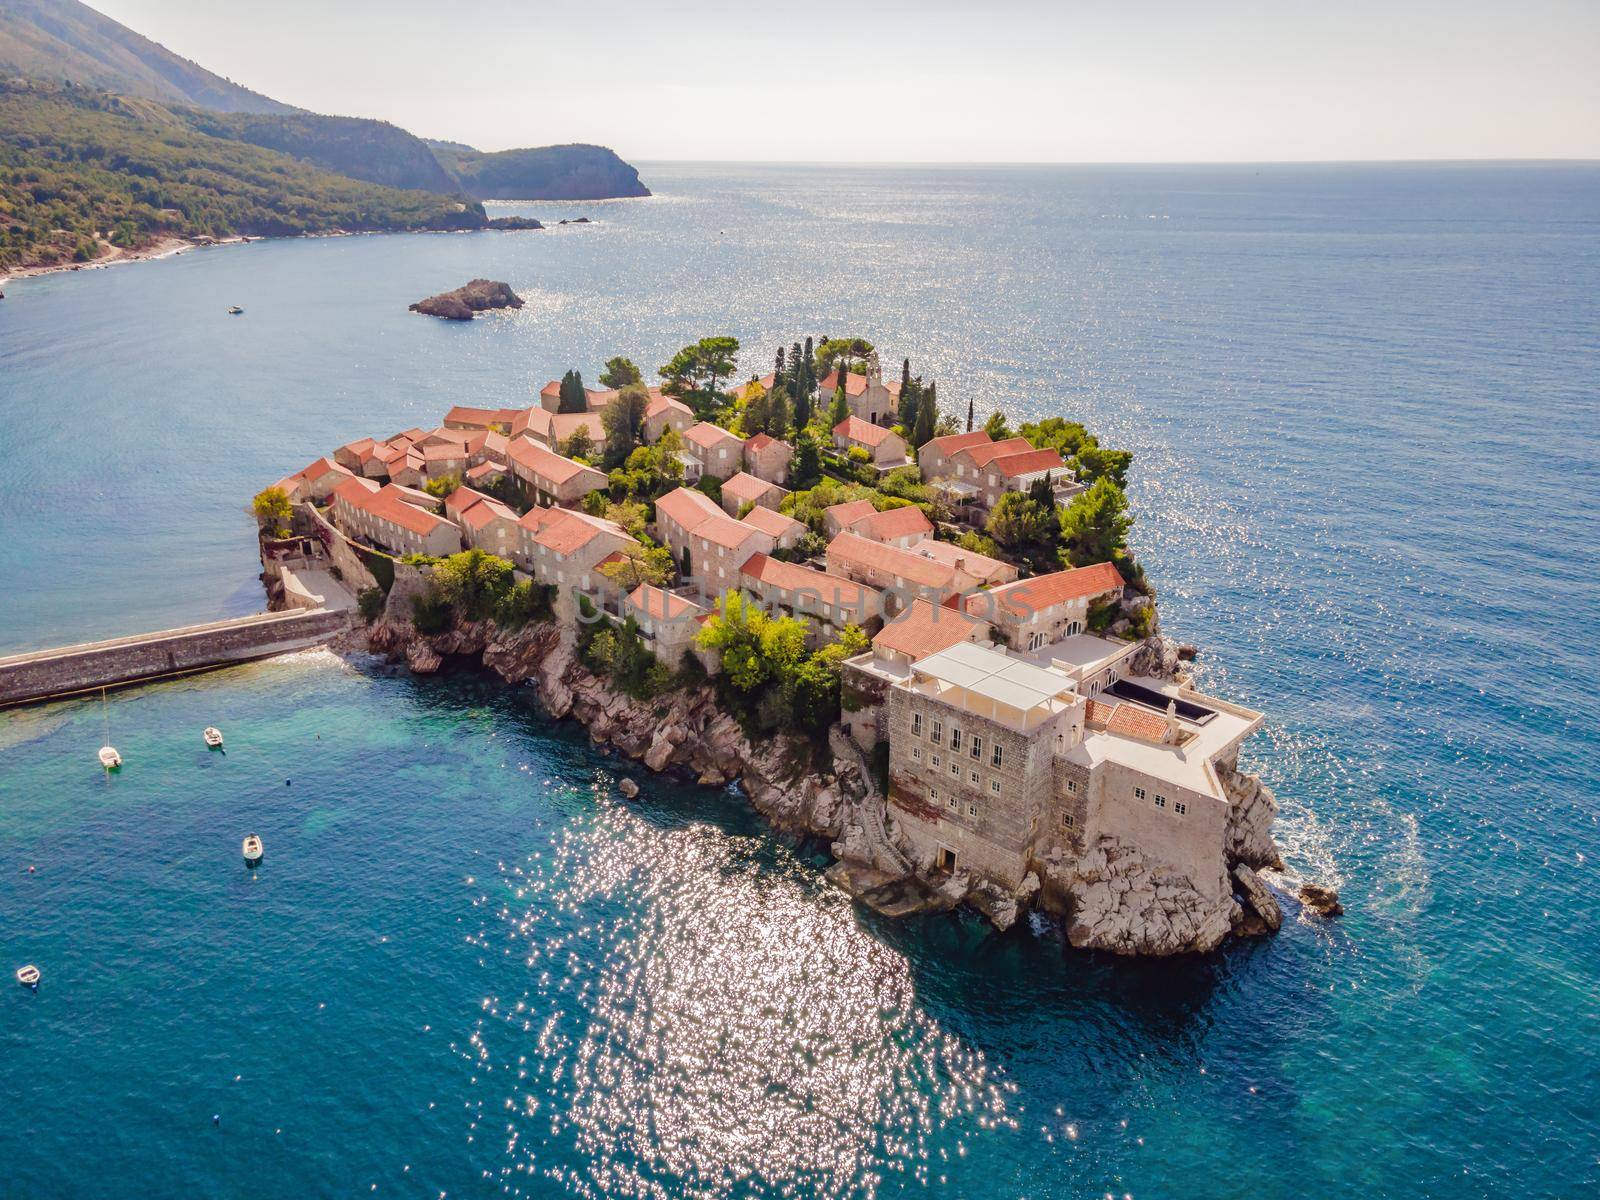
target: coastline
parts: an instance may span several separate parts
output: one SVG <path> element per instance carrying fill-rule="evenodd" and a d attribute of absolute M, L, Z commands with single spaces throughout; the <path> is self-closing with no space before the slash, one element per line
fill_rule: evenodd
<path fill-rule="evenodd" d="M 192 250 L 239 244 L 265 239 L 237 234 L 226 238 L 198 240 L 175 237 L 164 238 L 150 246 L 137 250 L 125 250 L 102 240 L 100 244 L 106 252 L 90 262 L 71 262 L 0 269 L 0 287 L 19 280 L 66 272 L 103 269 L 125 264 L 166 259 Z"/>

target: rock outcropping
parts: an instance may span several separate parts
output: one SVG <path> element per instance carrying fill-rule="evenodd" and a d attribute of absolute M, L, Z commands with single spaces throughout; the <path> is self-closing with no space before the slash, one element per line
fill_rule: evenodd
<path fill-rule="evenodd" d="M 410 305 L 408 310 L 451 320 L 471 320 L 478 312 L 503 308 L 521 308 L 524 302 L 506 283 L 484 279 L 476 279 L 452 291 L 438 294 Z"/>
<path fill-rule="evenodd" d="M 1136 847 L 1104 837 L 1073 860 L 1057 854 L 1035 866 L 1015 893 L 963 872 L 952 876 L 929 873 L 912 862 L 861 752 L 837 725 L 831 730 L 826 751 L 804 737 L 776 737 L 752 743 L 707 687 L 677 691 L 643 702 L 619 693 L 580 663 L 573 627 L 552 621 L 506 632 L 489 623 L 465 623 L 439 635 L 421 636 L 403 614 L 406 606 L 392 593 L 387 615 L 367 632 L 368 648 L 405 661 L 419 674 L 438 670 L 447 658 L 474 657 L 510 684 L 531 683 L 551 717 L 582 721 L 594 742 L 610 745 L 656 772 L 678 769 L 705 785 L 738 784 L 756 809 L 782 831 L 828 838 L 837 862 L 828 872 L 831 880 L 881 913 L 897 916 L 969 905 L 1003 931 L 1034 907 L 1059 918 L 1072 946 L 1130 955 L 1158 956 L 1214 950 L 1230 933 L 1247 936 L 1269 932 L 1281 924 L 1281 909 L 1254 869 L 1280 865 L 1269 827 L 1277 806 L 1271 792 L 1253 776 L 1230 770 L 1222 776 L 1236 810 L 1229 829 L 1230 880 L 1218 879 L 1207 889 L 1147 861 Z M 1176 668 L 1181 649 L 1157 636 L 1138 651 L 1156 667 Z"/>

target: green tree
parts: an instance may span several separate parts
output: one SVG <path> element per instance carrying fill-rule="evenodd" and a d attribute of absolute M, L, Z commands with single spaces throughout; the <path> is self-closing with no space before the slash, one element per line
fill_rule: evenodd
<path fill-rule="evenodd" d="M 629 358 L 618 356 L 608 360 L 599 379 L 602 386 L 609 389 L 622 389 L 631 384 L 639 384 L 642 379 L 642 372 Z"/>
<path fill-rule="evenodd" d="M 730 377 L 734 369 L 739 347 L 738 339 L 730 336 L 714 336 L 701 339 L 694 344 L 684 347 L 658 372 L 667 382 L 670 391 L 679 394 L 691 391 L 715 394 L 718 380 Z"/>
<path fill-rule="evenodd" d="M 630 593 L 643 584 L 660 586 L 668 582 L 672 575 L 674 564 L 670 548 L 656 545 L 646 546 L 639 544 L 627 548 L 619 560 L 601 564 L 596 569 L 625 593 Z"/>
<path fill-rule="evenodd" d="M 423 491 L 430 496 L 442 499 L 447 497 L 462 486 L 460 474 L 450 473 L 444 475 L 428 479 L 423 483 Z"/>
<path fill-rule="evenodd" d="M 1093 483 L 1103 478 L 1111 481 L 1119 488 L 1125 488 L 1127 473 L 1131 465 L 1132 455 L 1130 451 L 1104 449 L 1092 441 L 1080 448 L 1075 458 L 1079 480 L 1088 483 Z"/>
<path fill-rule="evenodd" d="M 580 372 L 572 368 L 564 375 L 560 385 L 558 412 L 566 414 L 587 412 L 588 400 Z"/>
<path fill-rule="evenodd" d="M 828 418 L 828 426 L 831 431 L 851 415 L 845 381 L 845 376 L 841 374 L 835 389 Z"/>
<path fill-rule="evenodd" d="M 984 528 L 988 536 L 1011 557 L 1024 559 L 1036 568 L 1045 569 L 1056 565 L 1058 540 L 1061 531 L 1053 506 L 1041 504 L 1031 496 L 1016 492 L 1006 492 L 999 498 Z"/>
<path fill-rule="evenodd" d="M 997 408 L 985 423 L 984 430 L 993 441 L 1003 441 L 1013 436 L 1003 414 Z"/>
<path fill-rule="evenodd" d="M 841 365 L 846 373 L 860 360 L 873 353 L 874 347 L 870 341 L 859 337 L 825 339 L 815 350 L 815 369 L 819 378 L 826 375 Z"/>
<path fill-rule="evenodd" d="M 935 436 L 938 416 L 936 392 L 936 384 L 930 383 L 920 396 L 915 422 L 912 427 L 911 440 L 914 447 L 920 448 Z"/>
<path fill-rule="evenodd" d="M 768 618 L 740 591 L 725 593 L 716 609 L 703 623 L 697 637 L 698 644 L 703 648 L 720 652 L 723 673 L 735 689 L 748 693 L 769 677 L 770 666 L 763 649 L 763 636 L 769 623 Z"/>
<path fill-rule="evenodd" d="M 1059 521 L 1065 558 L 1075 567 L 1127 558 L 1127 536 L 1133 524 L 1123 490 L 1109 477 L 1102 477 L 1061 511 Z"/>
<path fill-rule="evenodd" d="M 587 424 L 580 424 L 559 448 L 561 454 L 570 459 L 589 463 L 595 457 L 594 440 Z"/>
<path fill-rule="evenodd" d="M 648 390 L 636 380 L 623 385 L 617 397 L 602 409 L 601 421 L 605 436 L 604 465 L 609 469 L 622 464 L 642 444 L 649 399 Z"/>
<path fill-rule="evenodd" d="M 791 460 L 790 473 L 792 486 L 796 489 L 811 488 L 822 477 L 820 451 L 814 438 L 810 433 L 803 430 L 796 436 L 794 453 Z"/>
<path fill-rule="evenodd" d="M 252 502 L 252 507 L 259 524 L 274 536 L 287 536 L 289 524 L 293 515 L 293 505 L 286 491 L 280 487 L 272 486 L 256 494 Z"/>
<path fill-rule="evenodd" d="M 969 399 L 966 421 L 966 432 L 972 432 L 974 427 L 975 403 L 974 399 Z"/>
<path fill-rule="evenodd" d="M 431 587 L 433 594 L 453 609 L 471 620 L 482 620 L 492 616 L 496 605 L 513 585 L 513 566 L 509 561 L 479 549 L 472 549 L 448 556 L 435 565 L 432 572 Z"/>

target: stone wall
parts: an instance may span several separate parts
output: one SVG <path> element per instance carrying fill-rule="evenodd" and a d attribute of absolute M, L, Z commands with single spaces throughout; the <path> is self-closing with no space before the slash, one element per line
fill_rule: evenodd
<path fill-rule="evenodd" d="M 0 659 L 0 705 L 9 705 L 238 663 L 305 648 L 321 643 L 346 626 L 347 614 L 318 611 L 265 613 L 232 620 L 26 654 Z"/>
<path fill-rule="evenodd" d="M 323 545 L 333 566 L 338 568 L 348 588 L 356 595 L 363 590 L 379 586 L 378 582 L 344 534 L 328 521 L 311 504 L 301 504 L 297 510 L 297 516 L 306 523 L 307 528 Z"/>

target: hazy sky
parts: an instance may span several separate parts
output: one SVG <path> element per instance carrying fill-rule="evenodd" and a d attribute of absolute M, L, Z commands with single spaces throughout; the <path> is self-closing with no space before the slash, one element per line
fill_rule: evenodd
<path fill-rule="evenodd" d="M 465 141 L 489 149 L 563 141 L 602 142 L 628 158 L 867 161 L 1153 161 L 1520 157 L 1600 157 L 1600 4 L 1593 0 L 1101 0 L 815 0 L 777 5 L 754 0 L 465 0 L 272 0 L 94 0 L 97 8 L 212 70 L 285 101 L 322 112 L 386 118 L 419 134 Z"/>

